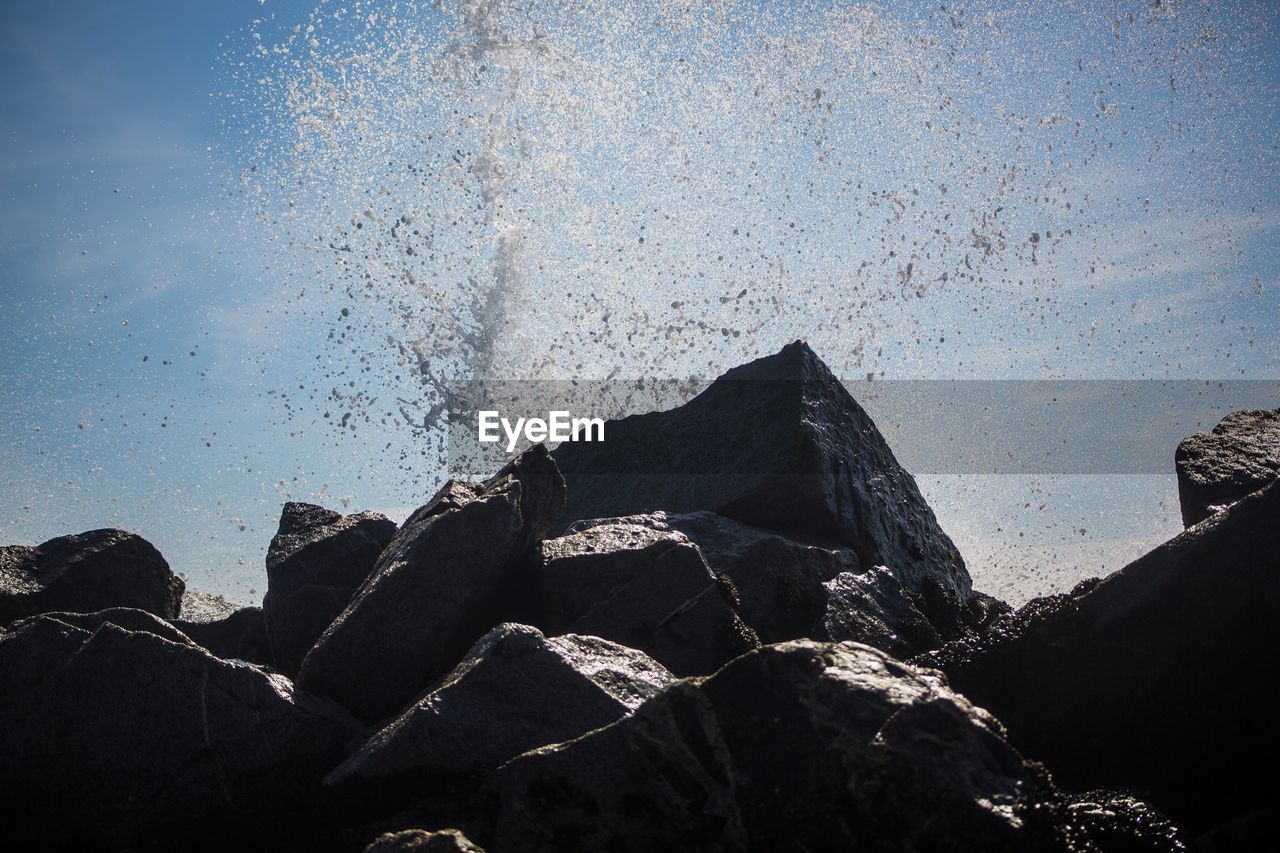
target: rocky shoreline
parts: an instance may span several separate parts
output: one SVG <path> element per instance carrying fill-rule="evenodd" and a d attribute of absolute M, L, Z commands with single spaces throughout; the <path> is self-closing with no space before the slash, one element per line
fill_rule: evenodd
<path fill-rule="evenodd" d="M 287 503 L 267 556 L 264 606 L 221 612 L 184 587 L 157 550 L 138 535 L 106 529 L 0 551 L 0 791 L 10 849 L 424 851 L 623 850 L 1124 851 L 1272 849 L 1278 822 L 1266 775 L 1276 764 L 1275 693 L 1263 642 L 1280 622 L 1279 412 L 1241 412 L 1177 449 L 1186 532 L 1109 576 L 1017 609 L 974 590 L 960 554 L 868 416 L 804 343 L 728 372 L 681 408 L 610 422 L 607 443 L 533 447 L 483 483 L 450 482 L 400 526 L 372 512 L 346 516 L 307 504 Z"/>

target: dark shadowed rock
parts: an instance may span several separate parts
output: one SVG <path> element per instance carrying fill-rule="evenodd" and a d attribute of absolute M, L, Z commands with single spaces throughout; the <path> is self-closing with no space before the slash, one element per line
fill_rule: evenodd
<path fill-rule="evenodd" d="M 621 718 L 675 680 L 669 671 L 643 653 L 598 638 L 571 635 L 547 639 L 536 628 L 506 623 L 489 632 L 443 682 L 370 739 L 356 753 L 326 778 L 325 785 L 341 799 L 375 805 L 386 814 L 389 804 L 425 794 L 438 798 L 473 782 L 479 775 L 535 747 L 568 740 Z"/>
<path fill-rule="evenodd" d="M 945 670 L 953 686 L 996 714 L 1007 725 L 1011 740 L 1030 757 L 1045 761 L 1060 783 L 1070 787 L 1119 786 L 1139 791 L 1193 833 L 1273 804 L 1269 788 L 1255 781 L 1270 773 L 1280 758 L 1274 711 L 1278 697 L 1274 679 L 1258 669 L 1268 655 L 1265 642 L 1280 620 L 1280 488 L 1275 483 L 1194 526 L 1104 580 L 1083 583 L 1070 594 L 1032 601 L 1014 615 L 996 621 L 981 638 L 953 643 L 919 660 Z"/>
<path fill-rule="evenodd" d="M 694 399 L 674 410 L 632 416 L 608 423 L 605 442 L 565 442 L 554 453 L 568 486 L 568 499 L 559 529 L 578 519 L 622 516 L 661 510 L 676 513 L 710 510 L 752 525 L 820 536 L 852 547 L 862 566 L 889 565 L 908 589 L 917 590 L 926 577 L 935 577 L 964 599 L 972 586 L 959 551 L 940 527 L 909 473 L 902 469 L 872 421 L 807 345 L 797 341 L 773 355 L 730 370 Z"/>
<path fill-rule="evenodd" d="M 415 512 L 396 533 L 372 572 L 344 610 L 325 631 L 302 663 L 297 682 L 307 690 L 337 699 L 368 723 L 393 715 L 458 662 L 477 639 L 523 604 L 527 594 L 522 571 L 528 551 L 563 507 L 564 485 L 553 461 L 541 445 L 520 456 L 484 485 L 448 484 L 426 505 Z"/>
<path fill-rule="evenodd" d="M 902 658 L 938 647 L 941 643 L 938 633 L 913 603 L 893 574 L 884 567 L 875 567 L 864 573 L 844 572 L 825 585 L 828 596 L 823 621 L 823 632 L 828 640 L 857 642 L 872 646 L 897 657 Z"/>
<path fill-rule="evenodd" d="M 634 715 L 571 742 L 534 750 L 497 770 L 485 802 L 492 832 L 486 846 L 501 850 L 724 850 L 1015 851 L 1093 849 L 1087 842 L 1068 846 L 1059 809 L 1043 808 L 1055 792 L 1004 739 L 995 719 L 946 687 L 938 674 L 911 667 L 863 645 L 798 642 L 770 646 L 738 658 L 707 680 L 680 682 L 642 706 Z"/>
<path fill-rule="evenodd" d="M 103 529 L 52 539 L 36 547 L 20 546 L 0 547 L 0 626 L 16 619 L 49 611 L 91 612 L 116 607 L 138 608 L 168 619 L 178 615 L 184 584 L 172 572 L 161 554 L 142 537 L 117 529 Z"/>
<path fill-rule="evenodd" d="M 1012 608 L 1004 602 L 984 593 L 973 591 L 967 599 L 960 600 L 952 590 L 937 580 L 930 578 L 925 580 L 918 591 L 908 593 L 915 607 L 929 622 L 943 641 L 953 641 L 979 633 L 1001 616 L 1012 612 Z"/>
<path fill-rule="evenodd" d="M 284 505 L 278 530 L 269 547 L 266 562 L 268 588 L 262 604 L 275 667 L 289 676 L 296 674 L 304 657 L 329 624 L 344 610 L 356 589 L 364 582 L 397 529 L 394 523 L 380 514 L 368 512 L 345 516 L 315 505 L 293 502 Z"/>
<path fill-rule="evenodd" d="M 550 634 L 576 633 L 600 636 L 646 652 L 679 676 L 707 675 L 734 657 L 759 645 L 756 636 L 735 613 L 736 595 L 731 585 L 711 571 L 698 548 L 679 532 L 656 530 L 648 526 L 618 522 L 597 524 L 581 532 L 542 542 L 536 550 L 534 571 L 542 627 Z"/>
<path fill-rule="evenodd" d="M 104 625 L 109 624 L 130 631 L 141 631 L 148 632 L 167 640 L 186 645 L 199 645 L 193 639 L 173 623 L 162 619 L 148 612 L 132 608 L 110 608 L 90 613 L 56 612 L 43 614 L 16 621 L 8 627 L 11 632 L 20 633 L 40 619 L 48 618 L 92 634 Z"/>
<path fill-rule="evenodd" d="M 729 578 L 738 594 L 738 613 L 765 644 L 816 636 L 813 627 L 821 624 L 827 596 L 823 584 L 842 572 L 858 571 L 858 557 L 851 548 L 801 534 L 785 534 L 748 525 L 711 512 L 677 513 L 658 512 L 615 519 L 597 519 L 575 522 L 568 532 L 579 532 L 604 523 L 620 522 L 643 525 L 659 531 L 678 531 L 688 537 L 701 551 L 712 571 Z"/>
<path fill-rule="evenodd" d="M 123 845 L 169 849 L 242 848 L 245 837 L 264 844 L 275 827 L 291 825 L 316 802 L 321 776 L 341 757 L 343 745 L 359 726 L 337 705 L 294 691 L 290 681 L 247 664 L 220 660 L 185 639 L 172 628 L 134 610 L 72 617 L 37 616 L 0 633 L 0 746 L 6 759 L 0 766 L 0 797 L 7 807 L 6 840 L 23 845 L 36 838 L 44 849 L 82 843 L 85 849 L 115 849 Z"/>
<path fill-rule="evenodd" d="M 1220 508 L 1229 505 L 1280 477 L 1280 409 L 1239 411 L 1226 416 L 1209 432 L 1193 434 L 1182 441 L 1177 448 L 1175 459 L 1183 521 L 1187 527 L 1199 522 Z"/>
<path fill-rule="evenodd" d="M 448 829 L 433 832 L 417 829 L 382 834 L 364 849 L 364 853 L 484 853 L 483 849 L 470 842 L 465 835 L 456 830 Z"/>
<path fill-rule="evenodd" d="M 172 624 L 201 646 L 219 658 L 240 660 L 271 667 L 272 659 L 262 608 L 246 607 L 234 611 L 228 615 L 212 619 L 174 619 Z"/>

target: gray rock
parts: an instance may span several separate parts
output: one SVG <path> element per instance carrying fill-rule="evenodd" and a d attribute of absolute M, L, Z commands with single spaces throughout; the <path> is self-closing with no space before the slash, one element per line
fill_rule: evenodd
<path fill-rule="evenodd" d="M 184 846 L 241 846 L 246 835 L 262 841 L 261 824 L 280 824 L 317 801 L 320 777 L 341 758 L 343 745 L 359 729 L 356 721 L 332 703 L 296 692 L 288 680 L 247 664 L 220 660 L 179 635 L 173 628 L 136 611 L 113 611 L 85 616 L 32 618 L 0 633 L 0 746 L 6 759 L 0 765 L 0 797 L 7 809 L 6 839 L 20 845 L 37 838 L 44 848 L 84 844 L 89 849 L 117 848 L 138 843 L 164 849 L 169 843 Z"/>
<path fill-rule="evenodd" d="M 676 513 L 710 510 L 749 524 L 823 537 L 853 548 L 862 566 L 889 565 L 907 589 L 917 591 L 926 578 L 936 578 L 963 600 L 972 586 L 959 551 L 941 529 L 910 475 L 902 469 L 872 421 L 807 345 L 797 341 L 773 355 L 730 370 L 694 399 L 674 410 L 631 416 L 608 424 L 605 442 L 564 442 L 554 454 L 568 485 L 568 500 L 558 530 L 579 519 L 623 516 L 660 510 Z"/>
<path fill-rule="evenodd" d="M 648 526 L 618 522 L 597 524 L 581 532 L 542 542 L 535 551 L 534 571 L 541 628 L 553 635 L 569 633 L 595 635 L 644 651 L 680 676 L 707 675 L 729 660 L 759 645 L 757 637 L 735 612 L 736 594 L 730 584 L 712 572 L 697 547 L 679 532 L 656 530 Z"/>
<path fill-rule="evenodd" d="M 525 453 L 484 485 L 447 484 L 429 503 L 415 512 L 401 527 L 345 610 L 330 624 L 303 661 L 297 682 L 307 690 L 337 699 L 368 724 L 392 715 L 457 664 L 477 639 L 508 616 L 526 596 L 524 572 L 526 555 L 563 507 L 564 485 L 553 461 L 541 445 Z"/>
<path fill-rule="evenodd" d="M 375 735 L 324 780 L 326 787 L 343 800 L 375 804 L 386 813 L 389 803 L 427 794 L 438 796 L 531 749 L 571 739 L 623 717 L 675 680 L 671 673 L 645 654 L 596 637 L 568 636 L 548 638 L 533 627 L 503 623 L 480 640 L 461 663 L 436 687 Z"/>
<path fill-rule="evenodd" d="M 1265 486 L 1280 476 L 1280 409 L 1239 411 L 1226 416 L 1209 432 L 1192 434 L 1180 443 L 1174 455 L 1184 525 L 1190 527 L 1218 510 Z"/>
<path fill-rule="evenodd" d="M 430 832 L 418 828 L 380 835 L 364 849 L 364 853 L 484 853 L 483 849 L 471 843 L 463 833 L 453 829 L 448 829 Z"/>
<path fill-rule="evenodd" d="M 952 686 L 998 715 L 1008 727 L 1010 738 L 1028 757 L 1044 761 L 1062 785 L 1078 789 L 1107 786 L 1139 790 L 1192 834 L 1274 805 L 1269 788 L 1257 785 L 1280 761 L 1280 740 L 1273 714 L 1280 698 L 1274 679 L 1260 671 L 1280 617 L 1280 486 L 1274 483 L 1196 525 L 1103 580 L 1084 582 L 1070 594 L 1032 601 L 1015 614 L 996 621 L 982 636 L 952 643 L 917 660 L 945 671 Z"/>
<path fill-rule="evenodd" d="M 813 631 L 822 622 L 828 594 L 823 585 L 842 572 L 857 572 L 860 563 L 853 549 L 803 534 L 787 534 L 748 525 L 712 512 L 676 513 L 657 512 L 614 519 L 597 519 L 575 522 L 568 532 L 579 532 L 604 523 L 622 522 L 646 526 L 659 531 L 678 531 L 688 537 L 699 548 L 713 572 L 729 577 L 739 597 L 738 613 L 765 644 L 803 638 L 822 638 Z"/>
<path fill-rule="evenodd" d="M 262 608 L 246 606 L 220 618 L 202 619 L 182 619 L 172 620 L 172 624 L 202 647 L 219 658 L 240 660 L 268 667 L 272 667 L 272 656 Z"/>
<path fill-rule="evenodd" d="M 891 572 L 884 567 L 875 567 L 864 573 L 843 572 L 824 586 L 828 594 L 823 622 L 825 637 L 833 642 L 852 641 L 872 646 L 896 657 L 903 658 L 936 648 L 942 643 L 936 630 L 916 607 Z"/>
<path fill-rule="evenodd" d="M 495 772 L 484 801 L 491 834 L 485 845 L 498 850 L 730 850 L 1013 851 L 1088 849 L 1086 830 L 1074 829 L 1074 847 L 1068 843 L 1061 808 L 1046 808 L 1056 793 L 1007 743 L 996 720 L 947 687 L 938 674 L 906 665 L 866 646 L 799 641 L 764 648 L 736 659 L 707 680 L 680 682 L 641 707 L 634 715 L 570 742 L 533 750 Z"/>
<path fill-rule="evenodd" d="M 312 504 L 289 502 L 283 508 L 278 531 L 269 547 L 266 564 L 269 585 L 262 605 L 275 668 L 290 676 L 295 675 L 310 648 L 334 619 L 345 609 L 355 591 L 366 579 L 395 532 L 397 525 L 380 514 L 368 512 L 345 516 Z"/>
<path fill-rule="evenodd" d="M 175 576 L 160 553 L 142 537 L 121 530 L 103 529 L 52 539 L 36 547 L 20 546 L 0 547 L 0 627 L 20 618 L 50 611 L 92 612 L 114 607 L 138 608 L 170 619 L 178 615 L 184 583 Z"/>

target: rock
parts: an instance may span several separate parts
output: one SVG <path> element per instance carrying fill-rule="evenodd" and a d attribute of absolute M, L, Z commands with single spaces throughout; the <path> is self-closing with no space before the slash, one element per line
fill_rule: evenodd
<path fill-rule="evenodd" d="M 337 705 L 295 691 L 288 680 L 244 663 L 223 661 L 185 640 L 170 626 L 137 611 L 110 611 L 91 615 L 34 617 L 0 632 L 0 746 L 6 759 L 0 766 L 0 800 L 7 806 L 6 841 L 24 846 L 38 841 L 41 849 L 147 847 L 158 849 L 243 849 L 246 837 L 268 846 L 277 828 L 295 828 L 317 799 L 320 777 L 341 758 L 344 743 L 358 730 L 358 724 Z M 301 828 L 317 823 L 309 816 Z"/>
<path fill-rule="evenodd" d="M 109 608 L 104 610 L 90 613 L 52 612 L 15 621 L 8 627 L 11 632 L 20 633 L 39 619 L 47 618 L 92 634 L 104 625 L 109 624 L 130 631 L 144 631 L 177 643 L 194 646 L 198 645 L 192 638 L 174 624 L 147 612 L 132 608 Z"/>
<path fill-rule="evenodd" d="M 886 567 L 875 567 L 864 573 L 843 572 L 824 586 L 828 596 L 823 621 L 823 632 L 830 641 L 852 641 L 872 646 L 896 657 L 903 658 L 939 647 L 941 640 L 937 631 L 916 607 L 892 573 Z"/>
<path fill-rule="evenodd" d="M 1209 432 L 1192 434 L 1180 443 L 1174 455 L 1184 525 L 1190 527 L 1218 510 L 1265 486 L 1280 476 L 1280 409 L 1270 410 L 1244 410 L 1227 415 Z"/>
<path fill-rule="evenodd" d="M 1014 615 L 996 621 L 981 638 L 952 643 L 918 661 L 944 669 L 954 687 L 998 715 L 1007 726 L 1011 740 L 1030 757 L 1044 761 L 1063 785 L 1074 788 L 1113 786 L 1139 791 L 1193 834 L 1271 804 L 1269 788 L 1255 782 L 1270 773 L 1280 758 L 1274 712 L 1278 697 L 1274 679 L 1265 670 L 1269 638 L 1280 623 L 1280 488 L 1273 484 L 1208 518 L 1103 580 L 1083 583 L 1070 594 L 1032 601 Z"/>
<path fill-rule="evenodd" d="M 977 631 L 1011 608 L 991 597 L 975 591 L 963 603 L 936 578 L 925 578 L 918 592 L 906 591 L 891 570 L 882 566 L 860 574 L 857 555 L 850 548 L 813 537 L 757 528 L 711 512 L 679 513 L 656 512 L 616 518 L 574 521 L 567 532 L 578 533 L 607 524 L 637 524 L 654 530 L 682 532 L 699 547 L 713 571 L 728 578 L 737 592 L 739 614 L 765 644 L 803 638 L 862 642 L 901 657 L 918 654 Z"/>
<path fill-rule="evenodd" d="M 929 578 L 923 582 L 919 591 L 909 594 L 915 607 L 929 622 L 944 641 L 952 641 L 979 633 L 1001 616 L 1012 612 L 1012 608 L 1005 603 L 987 594 L 975 591 L 965 600 L 960 600 L 951 590 L 935 579 Z"/>
<path fill-rule="evenodd" d="M 580 532 L 542 542 L 535 551 L 534 572 L 542 629 L 553 635 L 569 633 L 595 635 L 644 651 L 679 676 L 708 675 L 727 661 L 759 645 L 757 638 L 735 613 L 736 594 L 730 585 L 711 571 L 698 548 L 679 532 L 658 530 L 642 525 L 615 522 L 601 523 Z"/>
<path fill-rule="evenodd" d="M 471 843 L 463 833 L 453 829 L 448 829 L 432 832 L 416 829 L 382 834 L 364 849 L 364 853 L 484 853 L 483 849 Z"/>
<path fill-rule="evenodd" d="M 487 633 L 444 681 L 375 735 L 325 779 L 325 786 L 344 800 L 375 804 L 384 812 L 414 796 L 442 797 L 529 749 L 571 739 L 623 717 L 675 680 L 671 673 L 645 654 L 599 638 L 572 635 L 548 638 L 533 627 L 505 623 Z"/>
<path fill-rule="evenodd" d="M 680 531 L 699 548 L 713 572 L 728 577 L 739 595 L 738 613 L 765 644 L 803 638 L 820 638 L 813 629 L 821 624 L 827 597 L 823 584 L 843 572 L 858 571 L 858 556 L 848 547 L 800 534 L 787 534 L 751 526 L 711 512 L 671 513 L 660 511 L 649 514 L 574 522 L 568 532 L 580 532 L 605 523 L 619 522 L 642 525 L 660 531 Z"/>
<path fill-rule="evenodd" d="M 240 660 L 265 666 L 272 667 L 272 656 L 262 608 L 248 607 L 239 609 L 224 617 L 204 620 L 198 619 L 173 619 L 173 625 L 201 646 L 219 658 Z"/>
<path fill-rule="evenodd" d="M 1058 791 L 1041 765 L 1030 763 L 1027 768 L 1041 777 L 1040 796 L 1024 808 L 1023 813 L 1034 833 L 1043 836 L 1047 848 L 1071 852 L 1094 851 L 1098 853 L 1164 853 L 1187 850 L 1181 830 L 1165 816 L 1146 803 L 1124 792 L 1107 790 L 1070 794 Z"/>
<path fill-rule="evenodd" d="M 909 473 L 902 469 L 872 421 L 807 345 L 797 341 L 776 354 L 730 370 L 694 399 L 674 410 L 632 416 L 608 423 L 605 442 L 564 442 L 553 454 L 568 484 L 568 499 L 558 530 L 579 519 L 622 516 L 661 510 L 676 513 L 710 510 L 752 525 L 817 536 L 852 547 L 862 566 L 889 565 L 907 589 L 917 591 L 926 577 L 935 577 L 963 601 L 972 585 L 959 552 L 940 527 Z"/>
<path fill-rule="evenodd" d="M 268 586 L 262 605 L 275 668 L 290 676 L 296 675 L 304 657 L 331 622 L 344 610 L 356 590 L 368 576 L 395 532 L 396 524 L 380 514 L 368 512 L 345 516 L 315 505 L 293 502 L 284 505 L 278 530 L 269 547 L 266 563 Z"/>
<path fill-rule="evenodd" d="M 394 714 L 458 662 L 476 640 L 519 607 L 527 596 L 522 570 L 528 551 L 563 507 L 564 485 L 555 464 L 543 446 L 533 447 L 483 485 L 448 484 L 426 505 L 415 512 L 401 527 L 345 610 L 330 624 L 303 661 L 297 683 L 306 689 L 338 700 L 368 724 Z"/>
<path fill-rule="evenodd" d="M 1059 809 L 1051 808 L 1056 793 L 1005 740 L 995 719 L 947 687 L 938 674 L 906 665 L 864 645 L 795 642 L 765 647 L 736 659 L 707 680 L 679 682 L 642 706 L 634 715 L 570 742 L 530 751 L 496 771 L 482 800 L 489 848 L 503 850 L 727 850 L 1014 851 L 1089 849 L 1087 830 L 1074 830 L 1084 841 L 1069 848 Z"/>
<path fill-rule="evenodd" d="M 142 537 L 121 530 L 103 529 L 52 539 L 36 547 L 20 546 L 0 547 L 0 625 L 6 625 L 15 619 L 51 611 L 92 612 L 114 607 L 138 608 L 168 619 L 177 616 L 184 587 L 184 582 L 175 576 L 160 553 Z"/>

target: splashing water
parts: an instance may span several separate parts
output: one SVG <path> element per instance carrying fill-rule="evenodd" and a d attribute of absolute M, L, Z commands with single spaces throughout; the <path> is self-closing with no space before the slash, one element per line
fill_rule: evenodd
<path fill-rule="evenodd" d="M 451 382 L 471 377 L 568 378 L 705 377 L 804 337 L 841 376 L 1180 376 L 1267 373 L 1276 357 L 1268 341 L 1276 297 L 1262 285 L 1274 260 L 1261 245 L 1275 227 L 1275 157 L 1270 120 L 1249 105 L 1274 101 L 1274 8 L 1250 3 L 1024 3 L 682 2 L 678 0 L 471 0 L 462 3 L 322 2 L 302 22 L 269 15 L 254 24 L 250 55 L 233 57 L 233 89 L 247 137 L 233 140 L 242 170 L 239 187 L 303 311 L 315 309 L 331 320 L 327 346 L 320 406 L 347 410 L 333 422 L 347 438 L 358 428 L 432 436 Z"/>
<path fill-rule="evenodd" d="M 1225 39 L 1203 12 L 1156 2 L 1117 20 L 1068 3 L 1051 12 L 1013 3 L 980 12 L 842 3 L 521 2 L 478 0 L 441 9 L 411 3 L 322 5 L 271 48 L 258 31 L 257 88 L 267 109 L 246 190 L 303 250 L 326 253 L 349 295 L 398 306 L 388 332 L 430 388 L 465 375 L 676 375 L 720 369 L 796 336 L 810 338 L 845 371 L 877 365 L 878 335 L 901 305 L 952 289 L 981 306 L 983 293 L 1017 288 L 1048 296 L 1064 275 L 1052 256 L 1068 247 L 1074 260 L 1094 255 L 1085 278 L 1112 262 L 1104 235 L 1090 230 L 1116 213 L 1107 171 L 1147 144 L 1118 113 L 1142 107 L 1150 159 L 1147 179 L 1176 162 L 1166 152 L 1179 134 L 1221 139 L 1232 128 L 1229 114 L 1211 115 L 1212 91 L 1231 70 L 1221 62 Z M 1228 174 L 1213 187 L 1221 197 L 1233 179 Z"/>

